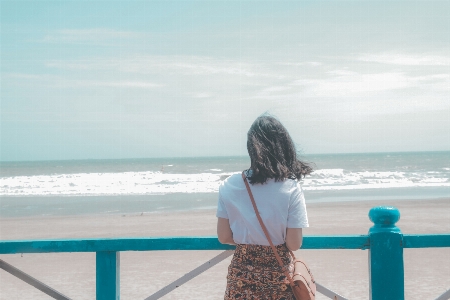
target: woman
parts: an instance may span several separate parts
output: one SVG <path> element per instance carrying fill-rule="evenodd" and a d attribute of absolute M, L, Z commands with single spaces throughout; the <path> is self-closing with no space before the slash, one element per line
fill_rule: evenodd
<path fill-rule="evenodd" d="M 312 167 L 298 159 L 293 141 L 284 126 L 274 117 L 264 115 L 256 119 L 248 132 L 247 139 L 247 148 L 251 161 L 251 168 L 243 172 L 250 185 L 258 210 L 273 242 L 284 264 L 288 266 L 291 261 L 289 250 L 295 251 L 300 248 L 302 241 L 302 228 L 309 227 L 303 192 L 298 180 L 312 172 Z M 217 214 L 218 219 L 217 230 L 219 241 L 225 244 L 236 244 L 236 250 L 228 270 L 225 299 L 295 299 L 293 295 L 287 279 L 279 265 L 257 218 L 241 174 L 234 174 L 225 180 L 220 187 Z"/>

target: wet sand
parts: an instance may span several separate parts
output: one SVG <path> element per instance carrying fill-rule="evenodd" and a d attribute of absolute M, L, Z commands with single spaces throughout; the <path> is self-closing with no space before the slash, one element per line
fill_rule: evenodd
<path fill-rule="evenodd" d="M 192 236 L 215 235 L 216 221 L 214 209 L 190 212 L 103 215 L 51 217 L 5 218 L 0 219 L 0 236 L 1 240 L 20 239 L 30 239 L 165 236 Z M 366 234 L 372 225 L 367 215 L 371 207 L 379 205 L 392 205 L 400 209 L 401 219 L 397 224 L 404 234 L 450 233 L 450 199 L 435 200 L 389 201 L 373 201 L 306 204 L 311 228 L 304 229 L 304 235 Z M 120 252 L 121 299 L 144 299 L 161 288 L 220 253 L 220 251 L 151 251 L 145 252 Z M 0 255 L 0 258 L 31 275 L 73 299 L 95 299 L 95 253 L 51 253 L 47 254 Z M 296 253 L 308 262 L 318 282 L 350 299 L 368 299 L 369 282 L 368 275 L 368 250 L 300 250 Z M 450 248 L 432 248 L 428 249 L 404 249 L 406 299 L 434 299 L 450 288 Z M 229 258 L 167 295 L 163 299 L 222 299 L 226 283 L 227 268 L 231 258 Z M 0 299 L 52 299 L 46 295 L 0 269 Z M 328 299 L 320 294 L 316 299 Z"/>

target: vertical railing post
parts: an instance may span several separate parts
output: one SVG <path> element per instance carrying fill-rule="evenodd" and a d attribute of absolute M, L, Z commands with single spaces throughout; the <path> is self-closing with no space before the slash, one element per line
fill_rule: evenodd
<path fill-rule="evenodd" d="M 120 252 L 112 251 L 101 251 L 96 253 L 96 300 L 120 300 Z"/>
<path fill-rule="evenodd" d="M 394 207 L 381 206 L 370 209 L 369 218 L 375 224 L 369 231 L 370 244 L 369 257 L 370 300 L 404 300 L 404 276 L 403 253 L 403 236 L 400 229 L 394 225 L 400 218 L 400 213 L 398 209 Z"/>

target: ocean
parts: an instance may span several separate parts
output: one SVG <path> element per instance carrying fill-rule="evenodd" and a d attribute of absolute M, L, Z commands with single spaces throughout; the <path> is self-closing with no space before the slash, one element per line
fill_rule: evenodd
<path fill-rule="evenodd" d="M 229 176 L 248 168 L 250 164 L 249 157 L 239 157 L 160 158 L 136 159 L 102 160 L 40 161 L 36 162 L 0 162 L 0 218 L 54 215 L 105 214 L 133 214 L 212 209 L 216 207 L 218 188 L 221 182 Z M 408 152 L 401 153 L 324 154 L 316 155 L 304 155 L 302 159 L 313 164 L 314 172 L 301 181 L 307 203 L 343 201 L 399 200 L 450 198 L 450 152 Z"/>

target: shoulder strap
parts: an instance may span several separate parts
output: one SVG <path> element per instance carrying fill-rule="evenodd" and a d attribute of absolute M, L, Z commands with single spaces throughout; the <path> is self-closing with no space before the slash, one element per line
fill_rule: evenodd
<path fill-rule="evenodd" d="M 273 244 L 266 227 L 263 222 L 259 213 L 252 193 L 244 172 L 242 172 L 242 177 L 246 186 L 247 191 L 249 195 L 256 215 L 265 235 L 271 247 L 280 266 L 289 280 L 290 281 L 290 285 L 293 287 L 294 283 L 288 271 L 284 266 L 282 261 L 277 251 L 277 250 Z"/>

